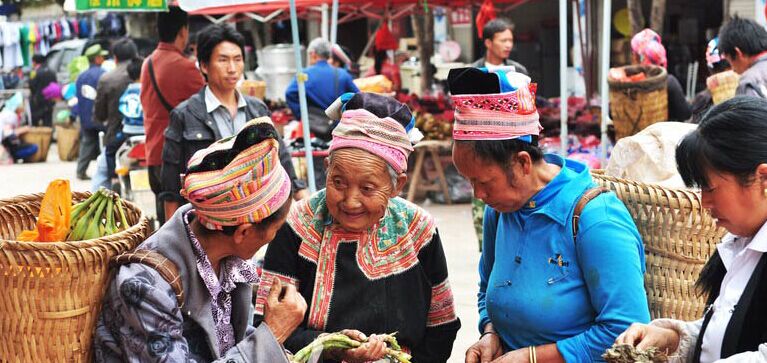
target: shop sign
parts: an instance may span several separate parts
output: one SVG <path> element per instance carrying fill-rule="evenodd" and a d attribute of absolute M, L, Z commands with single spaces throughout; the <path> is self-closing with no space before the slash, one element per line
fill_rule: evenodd
<path fill-rule="evenodd" d="M 120 11 L 167 11 L 167 0 L 76 0 L 76 10 L 79 11 L 101 10 Z"/>

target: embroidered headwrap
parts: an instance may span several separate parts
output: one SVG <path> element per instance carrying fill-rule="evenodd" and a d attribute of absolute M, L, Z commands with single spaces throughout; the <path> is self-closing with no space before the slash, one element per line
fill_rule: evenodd
<path fill-rule="evenodd" d="M 188 173 L 183 177 L 181 195 L 188 199 L 195 209 L 200 222 L 209 229 L 221 230 L 223 226 L 235 226 L 246 223 L 258 223 L 280 209 L 291 195 L 291 185 L 289 176 L 280 163 L 279 154 L 278 134 L 268 117 L 261 117 L 248 122 L 238 134 L 232 137 L 220 140 L 194 154 L 188 164 Z"/>
<path fill-rule="evenodd" d="M 499 140 L 518 139 L 528 142 L 533 142 L 533 136 L 537 137 L 542 129 L 535 103 L 535 96 L 537 85 L 526 82 L 514 82 L 518 87 L 512 86 L 504 68 L 489 72 L 485 69 L 475 68 L 459 68 L 450 70 L 448 79 L 451 95 L 455 108 L 455 120 L 453 130 L 453 139 L 458 140 Z"/>
<path fill-rule="evenodd" d="M 338 124 L 333 131 L 330 152 L 343 148 L 360 148 L 382 158 L 398 173 L 403 173 L 407 171 L 407 159 L 413 148 L 409 132 L 414 129 L 414 118 L 407 106 L 397 101 L 393 98 L 372 93 L 347 93 L 338 98 L 326 111 L 327 116 L 334 120 L 340 120 Z"/>
<path fill-rule="evenodd" d="M 644 29 L 632 37 L 631 46 L 633 52 L 638 55 L 641 64 L 648 65 L 653 65 L 660 66 L 665 68 L 667 65 L 666 48 L 661 44 L 661 37 L 654 31 L 650 29 Z"/>

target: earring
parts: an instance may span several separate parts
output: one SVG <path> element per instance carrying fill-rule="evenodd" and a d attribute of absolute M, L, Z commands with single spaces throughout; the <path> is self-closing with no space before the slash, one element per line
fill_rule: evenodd
<path fill-rule="evenodd" d="M 767 199 L 767 188 L 764 189 L 764 194 Z"/>

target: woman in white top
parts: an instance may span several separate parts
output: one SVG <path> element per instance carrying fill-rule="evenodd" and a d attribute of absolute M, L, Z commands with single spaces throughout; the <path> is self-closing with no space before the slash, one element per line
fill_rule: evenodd
<path fill-rule="evenodd" d="M 702 319 L 691 322 L 668 319 L 656 319 L 648 325 L 635 324 L 617 338 L 616 342 L 635 345 L 640 349 L 657 347 L 668 352 L 674 362 L 767 362 L 767 254 L 767 179 L 767 100 L 753 97 L 737 97 L 713 107 L 702 119 L 698 129 L 686 136 L 676 150 L 676 158 L 679 172 L 687 185 L 701 187 L 703 206 L 710 210 L 718 225 L 729 230 L 702 271 L 697 284 L 699 291 L 708 297 L 708 307 Z"/>

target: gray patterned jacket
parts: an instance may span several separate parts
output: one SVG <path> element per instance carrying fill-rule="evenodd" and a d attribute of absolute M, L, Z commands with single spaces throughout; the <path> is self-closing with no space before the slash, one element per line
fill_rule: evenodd
<path fill-rule="evenodd" d="M 739 84 L 735 95 L 748 95 L 763 98 L 767 98 L 767 55 L 763 55 L 756 60 L 744 73 L 740 75 Z"/>
<path fill-rule="evenodd" d="M 288 362 L 282 347 L 276 340 L 264 322 L 255 328 L 248 323 L 253 313 L 251 306 L 252 288 L 249 284 L 239 284 L 232 292 L 232 313 L 231 320 L 237 344 L 220 357 L 209 293 L 199 275 L 191 243 L 185 230 L 182 214 L 192 207 L 187 205 L 180 208 L 164 226 L 137 248 L 155 250 L 174 262 L 178 268 L 184 290 L 183 309 L 179 309 L 175 293 L 169 284 L 153 269 L 141 264 L 129 264 L 120 267 L 114 279 L 109 284 L 93 340 L 96 362 Z"/>

